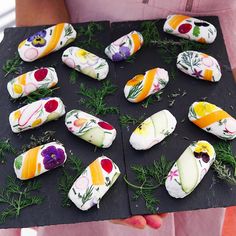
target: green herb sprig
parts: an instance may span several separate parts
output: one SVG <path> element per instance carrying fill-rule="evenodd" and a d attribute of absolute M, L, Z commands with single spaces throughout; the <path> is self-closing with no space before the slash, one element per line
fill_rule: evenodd
<path fill-rule="evenodd" d="M 65 168 L 63 168 L 63 172 L 59 180 L 58 188 L 60 193 L 62 197 L 62 205 L 63 207 L 67 207 L 71 206 L 71 203 L 68 197 L 68 193 L 72 185 L 75 181 L 82 173 L 84 170 L 84 166 L 83 168 L 82 162 L 77 156 L 73 155 L 71 155 L 67 160 Z"/>
<path fill-rule="evenodd" d="M 12 73 L 17 74 L 19 74 L 21 69 L 21 66 L 23 62 L 18 54 L 15 53 L 15 55 L 12 59 L 8 59 L 5 64 L 4 64 L 2 68 L 5 73 L 4 78 L 8 76 L 8 75 Z"/>
<path fill-rule="evenodd" d="M 160 91 L 150 96 L 142 103 L 142 107 L 147 108 L 148 108 L 148 106 L 157 102 L 159 102 L 163 99 L 162 98 L 163 91 Z"/>
<path fill-rule="evenodd" d="M 96 115 L 101 114 L 99 115 L 104 115 L 109 113 L 118 114 L 119 111 L 117 107 L 109 106 L 106 104 L 104 100 L 106 96 L 111 95 L 115 93 L 117 89 L 118 88 L 114 85 L 108 80 L 104 82 L 103 82 L 102 86 L 100 89 L 96 88 L 86 88 L 84 84 L 82 82 L 80 85 L 80 89 L 78 93 L 79 94 L 83 95 L 85 97 L 84 99 L 80 99 L 80 103 L 86 106 L 92 114 Z"/>
<path fill-rule="evenodd" d="M 38 90 L 33 92 L 29 95 L 23 100 L 22 104 L 28 104 L 39 100 L 40 99 L 53 96 L 54 91 L 60 88 L 58 87 L 54 87 L 56 88 L 44 88 L 38 89 Z"/>
<path fill-rule="evenodd" d="M 0 212 L 0 222 L 1 224 L 5 222 L 7 218 L 18 217 L 23 209 L 33 205 L 38 205 L 42 203 L 44 198 L 38 195 L 32 195 L 32 192 L 39 190 L 41 186 L 40 182 L 36 181 L 26 182 L 17 181 L 14 177 L 8 176 L 7 181 L 6 187 L 0 189 L 0 204 L 2 204 L 6 206 L 6 208 Z"/>
<path fill-rule="evenodd" d="M 216 159 L 213 164 L 213 168 L 216 172 L 218 177 L 221 179 L 222 179 L 231 184 L 236 184 L 236 155 L 234 155 L 232 150 L 232 146 L 229 142 L 223 141 L 221 141 L 214 145 L 214 147 L 216 154 Z"/>
<path fill-rule="evenodd" d="M 75 84 L 78 78 L 78 71 L 74 70 L 72 70 L 70 74 L 69 80 L 71 84 Z"/>
<path fill-rule="evenodd" d="M 42 135 L 35 137 L 37 136 L 31 135 L 30 137 L 30 141 L 29 143 L 22 146 L 22 148 L 21 152 L 24 152 L 28 150 L 37 146 L 38 146 L 51 142 L 56 141 L 55 136 L 54 138 L 55 132 L 56 131 L 44 131 Z M 20 152 L 19 154 L 21 154 Z"/>
<path fill-rule="evenodd" d="M 150 166 L 136 165 L 132 166 L 131 168 L 135 176 L 137 183 L 137 184 L 130 183 L 124 175 L 124 179 L 128 186 L 132 188 L 134 190 L 134 194 L 133 199 L 138 201 L 139 197 L 143 199 L 148 210 L 152 213 L 156 213 L 157 211 L 157 205 L 159 201 L 154 195 L 154 191 L 159 187 L 164 184 L 168 174 L 174 162 L 166 160 L 165 156 L 161 156 L 160 160 L 156 161 L 151 165 Z"/>
<path fill-rule="evenodd" d="M 6 161 L 6 155 L 12 154 L 16 154 L 16 150 L 11 144 L 9 139 L 0 139 L 0 160 L 1 164 L 4 164 Z"/>
<path fill-rule="evenodd" d="M 100 49 L 103 48 L 103 45 L 99 42 L 98 41 L 95 36 L 96 36 L 96 33 L 101 32 L 103 29 L 102 25 L 94 22 L 92 22 L 87 25 L 88 26 L 79 26 L 79 28 L 77 30 L 78 34 L 77 36 L 80 41 L 78 43 L 81 48 L 89 50 L 91 47 L 94 48 Z M 81 37 L 81 41 L 80 39 Z"/>
<path fill-rule="evenodd" d="M 137 118 L 131 116 L 126 114 L 122 115 L 120 115 L 119 120 L 121 125 L 124 126 L 128 126 L 129 124 L 134 125 L 140 124 L 143 120 L 144 119 L 144 115 L 141 116 Z"/>

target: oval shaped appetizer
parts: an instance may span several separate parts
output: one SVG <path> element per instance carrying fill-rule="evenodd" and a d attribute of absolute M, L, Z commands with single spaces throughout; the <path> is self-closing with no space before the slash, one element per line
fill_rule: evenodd
<path fill-rule="evenodd" d="M 68 23 L 62 23 L 55 25 L 46 29 L 44 29 L 38 32 L 21 42 L 18 47 L 18 51 L 21 58 L 23 60 L 27 62 L 31 62 L 43 57 L 53 52 L 58 50 L 67 45 L 75 40 L 77 34 L 72 25 Z"/>
<path fill-rule="evenodd" d="M 29 104 L 22 107 L 17 110 L 12 112 L 9 116 L 9 120 L 11 128 L 14 133 L 18 133 L 27 130 L 40 126 L 45 123 L 59 118 L 65 114 L 65 107 L 61 99 L 57 97 L 53 97 L 49 98 L 45 98 L 35 102 Z"/>
<path fill-rule="evenodd" d="M 160 142 L 174 131 L 177 123 L 176 118 L 167 110 L 163 110 L 154 114 L 141 123 L 134 131 L 131 136 L 129 141 L 132 147 L 137 150 L 145 150 L 150 148 L 156 144 Z"/>
<path fill-rule="evenodd" d="M 66 114 L 65 123 L 65 124 L 70 132 L 82 139 L 94 145 L 99 147 L 106 148 L 110 147 L 114 140 L 116 136 L 116 131 L 114 127 L 108 123 L 100 119 L 85 112 L 78 110 L 72 110 Z"/>
<path fill-rule="evenodd" d="M 89 209 L 96 204 L 99 209 L 99 203 L 102 198 L 115 182 L 119 176 L 120 172 L 118 167 L 112 160 L 105 156 L 99 157 L 93 162 L 89 165 L 81 175 L 73 184 L 68 194 L 68 196 L 73 203 L 81 210 L 85 211 Z"/>
<path fill-rule="evenodd" d="M 215 151 L 213 147 L 209 142 L 205 141 L 197 141 L 199 142 L 194 142 L 189 146 L 187 148 L 173 166 L 170 171 L 165 182 L 166 189 L 171 196 L 175 198 L 183 198 L 190 194 L 198 185 L 208 171 L 215 159 L 216 155 Z"/>
<path fill-rule="evenodd" d="M 169 80 L 168 72 L 165 70 L 161 68 L 156 68 L 146 71 L 144 75 L 137 75 L 132 79 L 127 82 L 124 89 L 124 94 L 128 101 L 136 103 L 142 101 L 149 96 L 153 94 L 158 92 L 165 87 Z"/>
<path fill-rule="evenodd" d="M 99 57 L 85 50 L 78 47 L 71 47 L 67 49 L 63 53 L 62 57 L 62 61 L 68 66 L 90 77 L 98 80 L 102 80 L 106 78 L 109 71 L 109 66 L 105 59 Z"/>
<path fill-rule="evenodd" d="M 173 35 L 184 38 L 202 43 L 204 43 L 208 44 L 213 43 L 217 35 L 217 31 L 214 25 L 206 21 L 195 18 L 189 16 L 181 15 L 169 15 L 167 18 L 166 22 L 165 22 L 163 30 L 167 33 L 173 34 Z"/>
<path fill-rule="evenodd" d="M 199 52 L 195 51 L 184 51 L 178 55 L 177 62 L 177 68 L 181 70 L 183 72 L 189 75 L 198 79 L 214 82 L 218 82 L 221 78 L 221 70 L 219 65 L 216 59 L 204 53 Z"/>
<path fill-rule="evenodd" d="M 50 88 L 54 86 L 58 83 L 58 78 L 55 69 L 52 67 L 46 67 L 38 69 L 26 73 L 19 76 L 15 78 L 8 82 L 7 87 L 7 89 L 11 97 L 14 99 L 30 95 L 33 92 L 39 89 L 46 88 Z"/>
<path fill-rule="evenodd" d="M 227 140 L 231 140 L 235 138 L 236 136 L 236 120 L 229 114 L 222 109 L 213 104 L 206 102 L 195 102 L 190 106 L 188 116 L 189 120 L 202 129 L 222 139 Z"/>
<path fill-rule="evenodd" d="M 143 37 L 141 33 L 136 31 L 133 31 L 128 34 L 121 37 L 112 43 L 108 46 L 107 46 L 105 50 L 105 54 L 113 61 L 120 61 L 125 60 L 131 56 L 138 51 L 141 47 L 143 43 Z"/>
<path fill-rule="evenodd" d="M 62 144 L 55 142 L 52 142 L 45 144 L 31 149 L 22 154 L 17 157 L 16 158 L 14 162 L 14 168 L 17 178 L 24 180 L 30 179 L 49 171 L 64 164 L 67 158 L 67 155 L 64 148 Z"/>

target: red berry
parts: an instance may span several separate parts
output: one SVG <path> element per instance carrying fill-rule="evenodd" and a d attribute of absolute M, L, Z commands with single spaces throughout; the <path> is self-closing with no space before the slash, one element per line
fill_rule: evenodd
<path fill-rule="evenodd" d="M 182 34 L 188 33 L 192 28 L 192 25 L 188 23 L 180 25 L 180 28 L 179 26 L 178 31 Z"/>
<path fill-rule="evenodd" d="M 102 122 L 98 122 L 98 125 L 102 128 L 107 130 L 111 130 L 114 129 L 113 126 L 110 125 L 110 124 L 103 121 Z"/>
<path fill-rule="evenodd" d="M 40 68 L 42 69 L 38 69 L 38 70 L 34 72 L 34 76 L 37 81 L 41 81 L 44 80 L 48 73 L 48 69 L 44 68 Z"/>
<path fill-rule="evenodd" d="M 108 159 L 104 159 L 101 161 L 101 165 L 102 167 L 108 174 L 112 171 L 113 167 L 113 166 L 112 162 Z"/>
<path fill-rule="evenodd" d="M 56 110 L 58 106 L 58 102 L 55 100 L 51 100 L 47 102 L 44 106 L 45 110 L 49 113 L 50 113 Z"/>

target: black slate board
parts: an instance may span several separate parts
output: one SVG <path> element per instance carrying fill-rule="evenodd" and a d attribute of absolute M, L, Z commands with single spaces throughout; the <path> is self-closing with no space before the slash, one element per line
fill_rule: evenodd
<path fill-rule="evenodd" d="M 175 64 L 167 65 L 162 60 L 156 48 L 144 48 L 135 55 L 134 63 L 123 62 L 115 64 L 109 61 L 110 70 L 108 78 L 115 84 L 119 86 L 118 92 L 107 99 L 109 104 L 118 105 L 122 114 L 130 114 L 137 117 L 145 112 L 145 118 L 157 111 L 168 107 L 167 95 L 179 88 L 188 92 L 188 96 L 176 99 L 176 104 L 170 110 L 176 117 L 179 122 L 176 129 L 177 137 L 173 135 L 167 138 L 166 144 L 160 144 L 145 152 L 137 152 L 130 147 L 128 140 L 131 133 L 135 127 L 130 126 L 128 130 L 119 126 L 118 115 L 108 115 L 100 117 L 114 125 L 118 132 L 117 138 L 109 149 L 99 149 L 95 152 L 93 146 L 77 138 L 68 132 L 64 125 L 64 118 L 47 124 L 37 129 L 24 132 L 20 135 L 13 134 L 8 123 L 8 117 L 9 113 L 19 107 L 18 103 L 12 103 L 8 98 L 6 83 L 15 76 L 9 75 L 7 79 L 3 79 L 3 71 L 0 71 L 0 96 L 0 138 L 9 137 L 14 144 L 19 147 L 28 142 L 31 134 L 40 135 L 47 130 L 56 130 L 56 136 L 65 146 L 67 150 L 77 154 L 86 166 L 103 153 L 112 159 L 120 168 L 122 176 L 127 173 L 129 180 L 134 180 L 129 165 L 151 163 L 163 154 L 170 160 L 176 160 L 190 142 L 182 138 L 186 135 L 190 140 L 205 139 L 213 143 L 217 141 L 213 136 L 205 133 L 187 121 L 180 123 L 183 118 L 187 116 L 187 111 L 190 104 L 197 99 L 207 96 L 209 101 L 221 106 L 234 116 L 234 112 L 230 109 L 230 105 L 236 106 L 236 99 L 235 86 L 231 71 L 224 69 L 222 81 L 216 85 L 193 79 L 176 70 L 176 79 L 170 82 L 164 91 L 163 100 L 159 103 L 152 105 L 145 109 L 139 104 L 131 104 L 123 97 L 123 88 L 127 80 L 131 79 L 134 75 L 144 72 L 150 68 L 157 66 L 170 70 Z M 17 219 L 8 219 L 0 228 L 21 227 L 62 224 L 120 218 L 125 218 L 135 214 L 143 214 L 148 213 L 142 202 L 132 202 L 132 191 L 128 190 L 121 176 L 112 189 L 106 194 L 101 202 L 99 211 L 95 207 L 87 212 L 80 211 L 74 206 L 67 208 L 61 207 L 61 197 L 58 191 L 58 179 L 61 175 L 61 167 L 36 178 L 42 182 L 43 186 L 39 194 L 46 197 L 43 204 L 25 209 Z M 229 186 L 218 180 L 211 170 L 196 190 L 187 198 L 180 200 L 172 199 L 162 187 L 157 192 L 157 197 L 161 201 L 159 212 L 167 212 L 234 205 L 236 201 L 235 197 L 236 187 Z M 33 63 L 24 63 L 22 73 L 29 71 L 36 67 L 55 65 L 60 81 L 58 85 L 60 89 L 55 92 L 55 96 L 61 97 L 65 104 L 67 112 L 75 107 L 87 111 L 78 102 L 81 97 L 75 93 L 79 90 L 80 81 L 89 87 L 101 86 L 101 83 L 80 75 L 76 85 L 69 84 L 69 75 L 72 70 L 61 62 L 61 56 L 65 48 Z M 17 50 L 18 43 L 43 27 L 17 28 L 10 28 L 5 30 L 5 36 L 3 41 L 0 45 L 1 58 L 0 63 L 0 69 L 8 58 L 12 58 Z M 106 46 L 114 39 L 127 33 L 134 29 L 140 29 L 140 22 L 113 23 L 110 28 L 109 22 L 100 22 L 105 30 L 96 35 L 97 39 Z M 217 17 L 205 17 L 217 27 L 218 35 L 216 42 L 210 46 L 206 52 L 217 58 L 224 68 L 230 68 L 229 63 Z M 7 164 L 0 167 L 0 186 L 4 185 L 7 175 L 14 175 L 13 164 L 14 156 L 7 159 Z M 87 49 L 104 58 L 103 50 Z M 158 24 L 160 32 L 164 21 L 160 20 Z M 161 36 L 177 39 L 162 32 Z M 76 41 L 69 46 L 76 46 L 78 42 Z M 77 24 L 74 26 L 86 25 L 86 24 Z M 234 150 L 236 150 L 234 141 Z M 231 92 L 231 96 L 227 95 Z"/>
<path fill-rule="evenodd" d="M 163 155 L 169 160 L 176 161 L 191 141 L 202 140 L 206 140 L 213 144 L 220 140 L 218 138 L 203 131 L 189 121 L 187 117 L 189 107 L 194 101 L 201 100 L 201 98 L 207 97 L 207 101 L 217 105 L 225 110 L 235 117 L 235 110 L 230 109 L 230 106 L 236 107 L 236 95 L 235 91 L 236 87 L 231 71 L 229 70 L 230 66 L 219 22 L 217 17 L 200 17 L 216 26 L 218 34 L 215 42 L 206 49 L 201 51 L 206 53 L 216 58 L 219 62 L 222 68 L 222 80 L 218 83 L 213 83 L 197 80 L 179 71 L 175 66 L 176 60 L 174 60 L 169 64 L 165 64 L 158 48 L 154 46 L 140 50 L 136 55 L 133 63 L 124 63 L 116 64 L 116 75 L 122 89 L 125 86 L 126 82 L 134 76 L 138 74 L 142 74 L 149 69 L 156 67 L 165 68 L 169 73 L 174 69 L 176 73 L 175 79 L 171 78 L 163 92 L 161 101 L 152 105 L 149 105 L 147 109 L 143 108 L 141 103 L 137 104 L 130 103 L 121 95 L 121 114 L 129 114 L 135 117 L 141 117 L 144 113 L 146 118 L 160 110 L 167 109 L 176 117 L 178 123 L 175 132 L 159 144 L 146 151 L 137 151 L 130 146 L 129 139 L 131 134 L 137 126 L 123 127 L 122 130 L 126 168 L 128 179 L 131 183 L 135 183 L 135 177 L 132 172 L 130 166 L 136 164 L 147 165 L 152 163 Z M 236 204 L 235 194 L 236 186 L 230 186 L 216 178 L 211 169 L 194 192 L 183 199 L 175 199 L 169 196 L 164 186 L 159 188 L 155 193 L 160 202 L 158 208 L 158 212 L 168 212 L 230 206 Z M 112 37 L 115 39 L 133 30 L 140 31 L 141 21 L 134 22 L 112 23 Z M 130 205 L 132 214 L 144 214 L 151 213 L 146 210 L 143 200 L 137 201 L 132 201 L 133 191 L 129 188 Z M 165 20 L 161 20 L 156 23 L 158 27 L 160 35 L 162 39 L 166 38 L 176 40 L 176 37 L 167 34 L 162 30 Z M 170 98 L 167 97 L 172 93 L 183 93 L 184 90 L 188 93 L 183 97 L 177 97 L 173 107 L 168 107 Z M 232 141 L 233 148 L 236 152 L 236 142 Z M 185 122 L 181 122 L 185 117 Z M 186 136 L 189 140 L 185 140 Z"/>

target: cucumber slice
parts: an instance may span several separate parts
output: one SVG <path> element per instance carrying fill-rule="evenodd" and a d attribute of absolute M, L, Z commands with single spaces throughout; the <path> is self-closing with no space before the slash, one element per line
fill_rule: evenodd
<path fill-rule="evenodd" d="M 79 137 L 86 141 L 91 143 L 99 147 L 102 147 L 103 146 L 104 136 L 105 136 L 104 132 L 101 128 L 97 127 L 93 128 L 89 130 L 84 134 Z"/>

